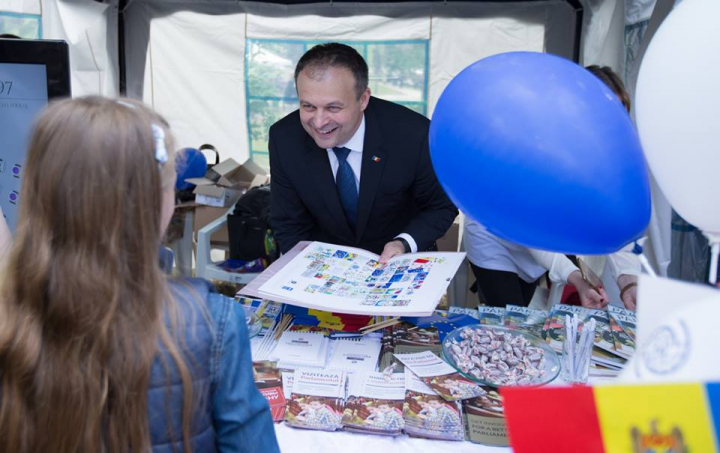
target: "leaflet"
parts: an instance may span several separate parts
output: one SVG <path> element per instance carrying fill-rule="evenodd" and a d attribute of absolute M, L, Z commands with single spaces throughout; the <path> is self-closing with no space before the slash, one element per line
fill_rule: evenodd
<path fill-rule="evenodd" d="M 393 435 L 400 435 L 405 425 L 402 414 L 405 391 L 405 377 L 403 373 L 397 373 L 386 376 L 382 373 L 373 372 L 353 375 L 350 379 L 350 387 L 343 415 L 342 422 L 345 428 L 353 431 L 366 432 L 374 434 Z"/>
<path fill-rule="evenodd" d="M 408 435 L 416 437 L 459 441 L 464 440 L 464 433 L 458 403 L 446 401 L 438 395 L 412 372 L 406 368 L 405 373 L 405 400 L 403 406 L 403 417 L 405 421 L 405 430 Z"/>
<path fill-rule="evenodd" d="M 304 369 L 296 369 L 292 394 L 287 406 L 285 421 L 289 426 L 301 428 L 333 431 L 342 427 L 341 421 L 346 382 L 346 374 L 341 371 L 320 371 Z"/>

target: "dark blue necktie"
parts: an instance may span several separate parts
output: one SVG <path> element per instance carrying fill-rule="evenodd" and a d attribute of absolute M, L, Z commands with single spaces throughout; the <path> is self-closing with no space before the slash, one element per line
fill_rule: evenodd
<path fill-rule="evenodd" d="M 354 174 L 350 164 L 346 161 L 351 149 L 343 147 L 332 148 L 337 157 L 339 165 L 336 176 L 336 183 L 341 203 L 350 227 L 354 230 L 356 225 L 358 193 Z"/>

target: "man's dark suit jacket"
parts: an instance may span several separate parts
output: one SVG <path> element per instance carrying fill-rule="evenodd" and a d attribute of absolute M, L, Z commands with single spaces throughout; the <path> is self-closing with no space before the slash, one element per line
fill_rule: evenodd
<path fill-rule="evenodd" d="M 343 211 L 326 149 L 320 148 L 302 127 L 298 111 L 293 112 L 270 127 L 269 144 L 271 175 L 271 224 L 281 251 L 285 253 L 301 240 L 312 240 L 362 248 L 380 254 L 385 244 L 401 233 L 408 233 L 416 241 L 419 251 L 426 250 L 449 229 L 458 212 L 437 181 L 429 156 L 428 141 L 429 119 L 398 104 L 371 97 L 365 112 L 366 128 L 362 158 L 356 232 L 351 230 Z"/>

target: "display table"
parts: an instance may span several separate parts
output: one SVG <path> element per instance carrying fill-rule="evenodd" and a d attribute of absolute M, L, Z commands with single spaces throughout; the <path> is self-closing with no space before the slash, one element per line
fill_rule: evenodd
<path fill-rule="evenodd" d="M 457 442 L 412 438 L 406 435 L 391 437 L 340 431 L 331 432 L 297 429 L 281 423 L 275 425 L 276 434 L 281 451 L 296 453 L 334 452 L 341 453 L 413 453 L 425 452 L 440 453 L 509 453 L 513 450 L 508 447 L 494 447 L 473 443 L 467 441 Z"/>

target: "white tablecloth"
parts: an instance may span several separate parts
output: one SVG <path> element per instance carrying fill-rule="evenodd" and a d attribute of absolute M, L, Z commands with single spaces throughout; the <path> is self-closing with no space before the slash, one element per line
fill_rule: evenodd
<path fill-rule="evenodd" d="M 494 447 L 477 444 L 466 441 L 457 442 L 412 438 L 405 435 L 396 437 L 390 437 L 339 431 L 335 432 L 326 432 L 293 428 L 282 423 L 276 425 L 276 434 L 281 451 L 288 453 L 315 453 L 319 452 L 336 453 L 476 453 L 509 453 L 513 451 L 508 447 Z"/>

